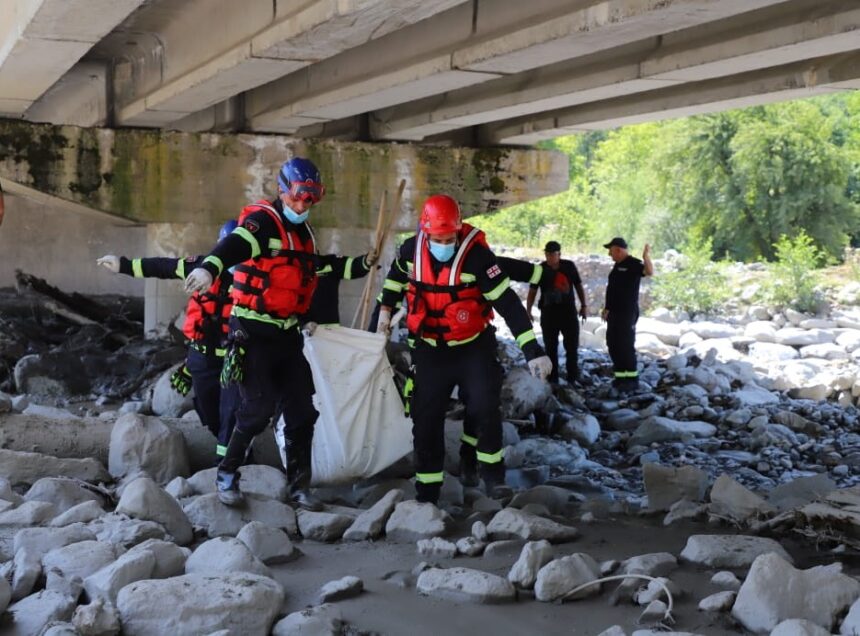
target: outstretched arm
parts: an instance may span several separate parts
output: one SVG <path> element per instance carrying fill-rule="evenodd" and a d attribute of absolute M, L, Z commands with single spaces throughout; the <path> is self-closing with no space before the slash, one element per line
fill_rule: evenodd
<path fill-rule="evenodd" d="M 644 276 L 652 276 L 654 273 L 654 268 L 653 263 L 650 257 L 651 248 L 649 243 L 644 245 L 642 257 L 644 265 L 644 269 L 643 272 Z"/>

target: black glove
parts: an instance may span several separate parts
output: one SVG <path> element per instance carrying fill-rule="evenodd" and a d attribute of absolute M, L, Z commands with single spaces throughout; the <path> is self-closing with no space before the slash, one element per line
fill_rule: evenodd
<path fill-rule="evenodd" d="M 184 364 L 172 374 L 170 378 L 171 385 L 176 392 L 183 396 L 187 396 L 192 388 L 192 378 L 187 366 Z"/>

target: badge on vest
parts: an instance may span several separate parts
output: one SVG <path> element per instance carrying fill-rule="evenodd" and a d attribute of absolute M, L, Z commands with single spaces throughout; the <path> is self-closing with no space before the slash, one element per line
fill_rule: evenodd
<path fill-rule="evenodd" d="M 462 309 L 457 312 L 456 317 L 457 321 L 462 324 L 466 324 L 469 320 L 469 313 L 466 309 Z"/>
<path fill-rule="evenodd" d="M 487 270 L 487 274 L 490 279 L 494 278 L 502 274 L 500 267 L 496 263 Z"/>
<path fill-rule="evenodd" d="M 255 221 L 251 220 L 247 220 L 244 222 L 244 226 L 250 233 L 256 233 L 259 229 L 259 224 Z"/>

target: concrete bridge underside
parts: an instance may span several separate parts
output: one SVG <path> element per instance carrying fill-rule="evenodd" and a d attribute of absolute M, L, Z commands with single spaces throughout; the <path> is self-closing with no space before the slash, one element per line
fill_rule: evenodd
<path fill-rule="evenodd" d="M 325 249 L 355 253 L 367 248 L 379 195 L 405 177 L 408 191 L 398 227 L 408 229 L 423 195 L 448 190 L 473 214 L 563 191 L 567 185 L 566 159 L 550 152 L 511 148 L 566 134 L 860 87 L 860 2 L 852 0 L 362 0 L 3 0 L 0 15 L 0 119 L 0 180 L 13 194 L 0 235 L 1 250 L 0 285 L 9 283 L 15 266 L 58 277 L 54 281 L 84 291 L 130 291 L 135 281 L 120 283 L 85 269 L 98 252 L 127 250 L 139 254 L 184 254 L 207 249 L 217 224 L 236 213 L 247 200 L 272 194 L 274 168 L 291 154 L 307 154 L 320 163 L 332 194 L 315 213 Z M 176 284 L 146 282 L 148 299 L 166 298 L 163 310 L 148 302 L 148 325 L 182 300 Z"/>

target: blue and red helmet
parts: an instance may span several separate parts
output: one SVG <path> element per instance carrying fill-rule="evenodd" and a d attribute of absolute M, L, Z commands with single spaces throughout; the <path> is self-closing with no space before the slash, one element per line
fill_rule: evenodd
<path fill-rule="evenodd" d="M 223 224 L 219 231 L 218 240 L 220 241 L 233 232 L 237 228 L 238 224 L 237 220 L 231 219 Z"/>
<path fill-rule="evenodd" d="M 278 177 L 278 185 L 281 192 L 288 193 L 294 198 L 302 199 L 309 203 L 318 203 L 323 197 L 325 193 L 325 187 L 322 182 L 319 171 L 312 161 L 304 158 L 296 157 L 282 164 Z"/>

